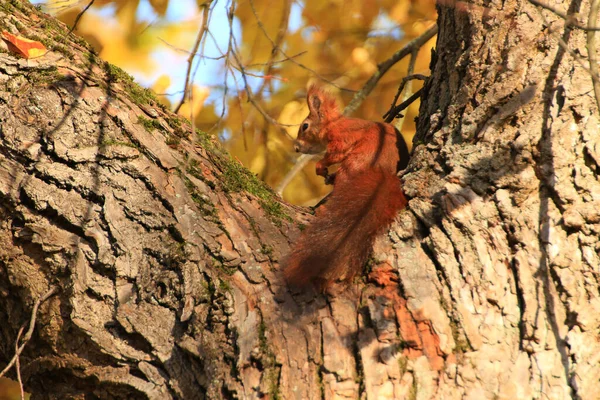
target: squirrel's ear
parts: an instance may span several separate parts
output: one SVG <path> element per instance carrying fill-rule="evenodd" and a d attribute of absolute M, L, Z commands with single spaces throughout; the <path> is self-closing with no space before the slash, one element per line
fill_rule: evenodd
<path fill-rule="evenodd" d="M 311 85 L 308 90 L 307 95 L 307 102 L 309 109 L 309 113 L 320 116 L 321 102 L 322 91 L 317 87 L 315 85 Z"/>
<path fill-rule="evenodd" d="M 307 97 L 307 101 L 310 113 L 316 115 L 321 119 L 326 120 L 330 120 L 340 115 L 336 100 L 333 96 L 315 85 L 311 85 L 308 90 Z"/>

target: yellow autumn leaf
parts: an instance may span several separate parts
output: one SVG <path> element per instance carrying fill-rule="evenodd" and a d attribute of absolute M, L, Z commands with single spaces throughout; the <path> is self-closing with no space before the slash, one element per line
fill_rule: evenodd
<path fill-rule="evenodd" d="M 46 48 L 42 43 L 20 36 L 11 34 L 6 31 L 2 31 L 2 38 L 8 45 L 9 51 L 20 54 L 23 57 L 28 59 L 42 56 L 46 54 L 48 50 Z"/>
<path fill-rule="evenodd" d="M 169 0 L 149 0 L 149 2 L 152 7 L 157 14 L 161 16 L 165 15 L 167 8 L 169 4 Z"/>

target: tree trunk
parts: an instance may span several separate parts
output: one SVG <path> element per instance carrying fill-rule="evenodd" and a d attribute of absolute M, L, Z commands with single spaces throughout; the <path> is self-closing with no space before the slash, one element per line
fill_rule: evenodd
<path fill-rule="evenodd" d="M 377 241 L 371 265 L 363 281 L 335 294 L 289 291 L 277 263 L 311 217 L 302 209 L 285 205 L 205 134 L 190 134 L 191 126 L 160 108 L 121 71 L 100 61 L 62 27 L 23 2 L 0 0 L 0 18 L 6 30 L 47 43 L 52 51 L 42 58 L 28 61 L 0 52 L 0 319 L 0 367 L 12 358 L 20 327 L 27 327 L 35 302 L 53 287 L 58 292 L 40 305 L 32 338 L 20 357 L 20 372 L 33 398 L 122 398 L 441 399 L 595 399 L 600 392 L 598 271 L 599 267 L 600 152 L 598 111 L 587 66 L 586 31 L 565 26 L 564 20 L 525 1 L 491 1 L 483 5 L 443 2 L 439 9 L 439 38 L 432 73 L 423 95 L 414 154 L 403 180 L 410 202 L 388 234 Z M 588 15 L 588 2 L 552 5 L 565 13 Z"/>
<path fill-rule="evenodd" d="M 419 115 L 418 146 L 411 163 L 411 172 L 404 177 L 405 188 L 412 201 L 409 208 L 418 216 L 423 251 L 432 265 L 418 282 L 419 291 L 408 289 L 418 283 L 411 267 L 402 262 L 399 270 L 405 297 L 416 299 L 412 313 L 433 304 L 433 315 L 443 314 L 451 323 L 433 319 L 433 328 L 441 338 L 451 330 L 451 354 L 443 347 L 445 362 L 434 383 L 422 381 L 436 398 L 500 398 L 597 399 L 600 392 L 599 336 L 600 308 L 598 281 L 599 266 L 600 152 L 598 111 L 588 67 L 585 31 L 565 25 L 565 20 L 526 1 L 494 1 L 479 5 L 439 6 L 437 57 Z M 589 2 L 558 1 L 550 3 L 563 14 L 588 16 Z"/>

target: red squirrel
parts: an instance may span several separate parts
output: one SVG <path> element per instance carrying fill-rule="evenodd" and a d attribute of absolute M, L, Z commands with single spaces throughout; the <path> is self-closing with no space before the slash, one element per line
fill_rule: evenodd
<path fill-rule="evenodd" d="M 316 174 L 325 177 L 326 182 L 333 182 L 333 189 L 323 209 L 317 211 L 316 218 L 302 233 L 290 252 L 283 261 L 285 277 L 291 285 L 304 286 L 312 282 L 324 290 L 337 280 L 349 281 L 361 271 L 371 251 L 376 236 L 387 229 L 398 213 L 407 203 L 396 175 L 398 169 L 403 169 L 408 161 L 408 151 L 403 138 L 392 125 L 343 116 L 333 96 L 314 85 L 309 88 L 307 96 L 309 115 L 301 124 L 294 147 L 299 152 L 313 154 L 326 150 L 324 157 L 316 165 Z M 340 164 L 335 175 L 329 175 L 328 166 Z"/>

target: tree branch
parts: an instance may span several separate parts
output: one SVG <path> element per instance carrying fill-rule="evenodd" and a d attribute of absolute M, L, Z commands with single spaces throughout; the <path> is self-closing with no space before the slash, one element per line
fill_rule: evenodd
<path fill-rule="evenodd" d="M 198 51 L 200 44 L 202 41 L 208 28 L 208 13 L 210 9 L 209 7 L 213 0 L 208 0 L 201 6 L 202 10 L 202 22 L 192 50 L 188 58 L 188 64 L 187 68 L 183 95 L 181 100 L 173 112 L 177 113 L 188 97 L 190 92 L 190 80 L 193 63 Z"/>
<path fill-rule="evenodd" d="M 384 121 L 388 123 L 392 122 L 396 115 L 397 115 L 403 110 L 409 107 L 416 99 L 420 97 L 421 94 L 423 89 L 421 88 L 412 95 L 406 100 L 400 104 L 396 106 L 390 111 L 388 117 Z"/>
<path fill-rule="evenodd" d="M 292 168 L 284 177 L 279 184 L 275 189 L 276 193 L 281 197 L 283 192 L 295 175 L 299 173 L 315 156 L 310 154 L 303 154 L 296 158 L 295 163 Z"/>
<path fill-rule="evenodd" d="M 68 34 L 71 34 L 76 28 L 81 18 L 90 7 L 94 4 L 95 0 L 91 0 L 88 4 L 77 16 L 74 22 L 72 27 L 69 30 Z"/>
<path fill-rule="evenodd" d="M 379 64 L 377 70 L 365 84 L 361 90 L 356 93 L 350 103 L 346 107 L 344 111 L 344 115 L 351 115 L 371 92 L 384 74 L 395 64 L 406 56 L 412 53 L 416 49 L 418 49 L 426 43 L 430 39 L 437 34 L 438 30 L 437 24 L 431 27 L 421 35 L 408 43 L 401 49 L 395 53 L 387 60 Z"/>
<path fill-rule="evenodd" d="M 402 92 L 408 82 L 411 82 L 416 79 L 421 80 L 425 80 L 429 77 L 421 74 L 410 74 L 403 78 L 402 82 L 396 95 L 389 109 L 383 116 L 384 119 L 387 123 L 394 119 L 396 115 L 392 114 L 396 106 L 396 102 L 399 96 Z M 402 99 L 404 103 L 410 96 L 411 87 L 409 86 L 405 94 Z"/>

